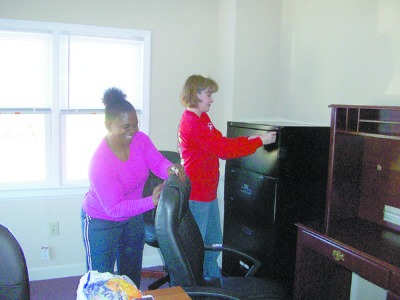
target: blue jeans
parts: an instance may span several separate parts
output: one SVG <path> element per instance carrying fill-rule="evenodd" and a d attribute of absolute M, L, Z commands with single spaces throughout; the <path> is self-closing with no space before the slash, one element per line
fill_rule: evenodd
<path fill-rule="evenodd" d="M 218 198 L 210 202 L 192 201 L 194 200 L 189 201 L 189 205 L 192 213 L 197 223 L 201 233 L 205 245 L 209 245 L 217 243 L 220 244 L 222 243 L 222 233 L 220 221 L 220 215 L 218 203 Z M 217 261 L 220 252 L 214 251 L 205 251 L 204 266 L 204 278 L 209 279 L 216 278 L 220 278 L 221 276 Z"/>
<path fill-rule="evenodd" d="M 143 251 L 145 242 L 144 237 L 144 223 L 142 214 L 133 217 L 125 221 L 120 222 L 91 218 L 82 211 L 81 215 L 82 219 L 83 233 L 83 237 L 86 249 L 87 265 L 89 270 L 95 270 L 101 272 L 109 272 L 113 274 L 115 262 L 117 262 L 117 274 L 129 276 L 139 289 L 140 285 Z"/>

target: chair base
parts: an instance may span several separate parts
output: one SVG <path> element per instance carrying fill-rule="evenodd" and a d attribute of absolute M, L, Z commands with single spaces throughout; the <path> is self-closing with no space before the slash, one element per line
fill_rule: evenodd
<path fill-rule="evenodd" d="M 157 289 L 166 283 L 170 281 L 170 277 L 169 274 L 165 274 L 165 275 L 160 278 L 159 278 L 148 286 L 148 290 L 153 290 Z"/>

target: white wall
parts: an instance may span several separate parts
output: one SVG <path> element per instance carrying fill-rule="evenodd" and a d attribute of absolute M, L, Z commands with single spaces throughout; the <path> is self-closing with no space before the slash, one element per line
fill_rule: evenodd
<path fill-rule="evenodd" d="M 358 274 L 354 273 L 352 275 L 352 283 L 350 296 L 350 300 L 383 300 L 387 299 L 387 291 L 369 282 L 358 275 Z"/>
<path fill-rule="evenodd" d="M 236 18 L 234 72 L 233 120 L 263 120 L 276 118 L 277 114 L 277 104 L 279 104 L 278 88 L 279 78 L 280 29 L 281 19 L 281 1 L 271 0 L 264 1 L 254 0 L 237 1 Z"/>
<path fill-rule="evenodd" d="M 283 0 L 281 41 L 280 78 L 280 94 L 278 106 L 279 116 L 287 119 L 329 125 L 330 112 L 327 106 L 333 104 L 400 105 L 400 1 L 394 0 L 339 0 L 335 1 L 307 0 L 301 1 Z"/>
<path fill-rule="evenodd" d="M 0 5 L 0 17 L 22 19 L 148 29 L 152 31 L 151 107 L 150 136 L 159 149 L 176 150 L 176 131 L 183 108 L 179 102 L 179 93 L 186 77 L 194 73 L 209 75 L 217 80 L 220 86 L 210 114 L 216 125 L 222 132 L 226 132 L 226 121 L 231 120 L 284 120 L 326 125 L 330 125 L 330 112 L 327 105 L 335 103 L 379 105 L 400 105 L 400 1 L 396 0 L 203 0 L 84 0 L 57 1 L 47 0 L 1 0 Z M 35 279 L 71 275 L 81 272 L 84 260 L 79 217 L 80 196 L 66 199 L 41 199 L 0 201 L 0 222 L 10 226 L 21 242 L 28 260 L 28 266 Z M 40 245 L 46 242 L 54 249 L 54 258 L 48 261 L 40 260 Z M 47 223 L 54 220 L 60 221 L 60 237 L 47 237 Z M 157 260 L 157 253 L 146 248 L 144 264 Z"/>

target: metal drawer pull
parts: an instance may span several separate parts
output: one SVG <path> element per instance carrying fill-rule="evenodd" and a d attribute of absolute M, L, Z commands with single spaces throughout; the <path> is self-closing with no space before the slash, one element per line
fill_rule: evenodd
<path fill-rule="evenodd" d="M 338 261 L 344 261 L 344 254 L 340 253 L 342 252 L 338 250 L 333 250 L 332 253 L 333 258 Z"/>

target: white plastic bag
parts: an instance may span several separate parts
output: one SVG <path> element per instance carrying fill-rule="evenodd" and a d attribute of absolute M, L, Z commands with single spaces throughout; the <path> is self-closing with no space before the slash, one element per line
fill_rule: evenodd
<path fill-rule="evenodd" d="M 102 299 L 117 300 L 130 300 L 142 298 L 142 294 L 130 278 L 124 275 L 122 276 L 109 273 L 102 273 L 95 271 L 90 271 L 81 277 L 77 291 L 77 300 L 98 300 Z"/>

